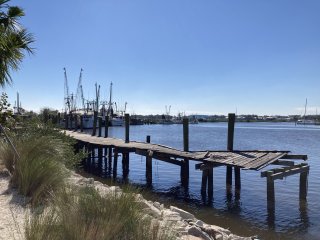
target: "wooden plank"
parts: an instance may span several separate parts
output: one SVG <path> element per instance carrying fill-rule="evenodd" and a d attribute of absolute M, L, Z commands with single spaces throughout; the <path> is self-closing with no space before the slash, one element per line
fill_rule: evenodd
<path fill-rule="evenodd" d="M 176 160 L 164 155 L 158 153 L 154 153 L 153 156 L 153 158 L 169 163 L 180 166 L 182 166 L 183 162 L 182 164 L 182 161 Z"/>
<path fill-rule="evenodd" d="M 272 163 L 274 165 L 279 165 L 290 166 L 294 166 L 295 162 L 291 161 L 281 160 L 279 160 L 283 158 L 280 158 L 280 159 Z"/>
<path fill-rule="evenodd" d="M 209 170 L 213 168 L 224 166 L 223 164 L 215 163 L 200 163 L 195 165 L 195 169 L 198 170 L 204 171 L 205 170 Z"/>
<path fill-rule="evenodd" d="M 268 153 L 266 156 L 259 158 L 259 160 L 251 165 L 250 164 L 250 168 L 254 168 L 258 170 L 272 163 L 280 158 L 287 153 Z"/>
<path fill-rule="evenodd" d="M 297 165 L 284 167 L 282 168 L 273 169 L 261 172 L 261 177 L 267 177 L 267 173 L 271 171 L 274 173 L 272 174 L 276 173 L 283 172 L 294 168 L 301 167 L 301 164 L 299 164 Z"/>
<path fill-rule="evenodd" d="M 284 179 L 282 178 L 286 177 L 299 173 L 301 173 L 309 171 L 310 166 L 304 166 L 299 168 L 298 168 L 285 171 L 285 172 L 276 173 L 271 176 L 273 180 L 280 179 Z"/>
<path fill-rule="evenodd" d="M 280 159 L 289 159 L 302 160 L 306 161 L 308 158 L 308 156 L 306 155 L 298 155 L 288 154 L 284 156 Z"/>
<path fill-rule="evenodd" d="M 286 177 L 295 174 L 307 171 L 309 170 L 309 165 L 305 164 L 297 164 L 299 165 L 290 166 L 282 168 L 277 169 L 273 169 L 268 171 L 261 172 L 261 177 L 267 177 L 268 173 L 272 171 L 272 175 L 269 177 L 271 177 L 275 180 L 276 179 L 283 179 L 283 177 Z"/>

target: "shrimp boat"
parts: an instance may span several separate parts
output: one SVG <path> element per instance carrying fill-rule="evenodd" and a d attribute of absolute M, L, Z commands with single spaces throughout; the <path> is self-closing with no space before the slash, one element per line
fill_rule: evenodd
<path fill-rule="evenodd" d="M 100 117 L 104 120 L 107 115 L 109 118 L 109 126 L 124 126 L 124 116 L 126 109 L 126 102 L 124 111 L 118 111 L 116 102 L 112 102 L 112 88 L 113 84 L 111 81 L 110 88 L 110 96 L 109 101 L 100 101 L 100 85 L 95 84 L 95 91 L 96 95 L 95 99 L 90 101 L 84 99 L 82 84 L 82 69 L 81 69 L 79 78 L 77 91 L 75 95 L 73 94 L 69 94 L 68 82 L 66 69 L 64 67 L 65 87 L 65 95 L 64 99 L 65 105 L 65 113 L 78 115 L 82 116 L 83 126 L 84 129 L 92 129 L 94 125 L 94 112 L 96 111 Z M 80 119 L 78 119 L 78 125 L 80 125 Z M 81 108 L 77 108 L 80 104 Z"/>

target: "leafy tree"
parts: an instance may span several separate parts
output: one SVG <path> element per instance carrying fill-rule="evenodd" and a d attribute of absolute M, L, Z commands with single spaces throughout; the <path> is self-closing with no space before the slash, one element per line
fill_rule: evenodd
<path fill-rule="evenodd" d="M 33 53 L 33 48 L 30 46 L 34 41 L 33 35 L 26 30 L 18 21 L 25 15 L 23 10 L 19 7 L 15 6 L 9 6 L 8 3 L 11 0 L 0 0 L 0 84 L 2 87 L 12 82 L 11 71 L 17 71 L 24 57 L 26 52 L 30 54 Z"/>
<path fill-rule="evenodd" d="M 15 122 L 12 116 L 12 111 L 10 108 L 10 103 L 8 102 L 8 98 L 7 94 L 3 92 L 0 97 L 0 124 L 6 127 L 13 127 L 13 126 Z"/>

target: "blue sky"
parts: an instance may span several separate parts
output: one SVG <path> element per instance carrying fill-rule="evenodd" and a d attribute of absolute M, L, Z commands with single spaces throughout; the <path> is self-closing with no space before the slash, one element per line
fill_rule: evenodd
<path fill-rule="evenodd" d="M 272 0 L 265 1 L 249 0 L 205 0 L 201 1 L 171 0 L 156 1 L 152 0 L 93 0 L 89 1 L 73 0 L 63 1 L 17 0 L 11 2 L 24 8 L 26 15 L 22 22 L 35 36 L 36 55 L 26 57 L 19 72 L 13 74 L 14 82 L 12 86 L 5 89 L 14 103 L 16 91 L 20 92 L 23 107 L 37 111 L 42 107 L 47 106 L 58 109 L 63 109 L 64 82 L 63 67 L 67 68 L 71 91 L 75 92 L 80 69 L 84 69 L 83 76 L 84 96 L 94 98 L 94 82 L 101 84 L 101 96 L 107 99 L 109 83 L 114 82 L 114 97 L 122 106 L 127 100 L 129 113 L 164 113 L 166 105 L 171 105 L 172 114 L 182 111 L 197 114 L 223 114 L 237 110 L 239 114 L 301 114 L 306 96 L 308 99 L 309 113 L 315 113 L 315 109 L 320 107 L 320 1 Z"/>

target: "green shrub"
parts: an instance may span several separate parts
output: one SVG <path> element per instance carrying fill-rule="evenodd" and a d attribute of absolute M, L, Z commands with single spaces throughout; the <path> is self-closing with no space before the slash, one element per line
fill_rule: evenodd
<path fill-rule="evenodd" d="M 3 139 L 0 146 L 0 157 L 1 161 L 9 171 L 11 175 L 11 184 L 18 189 L 21 194 L 31 198 L 32 204 L 37 204 L 44 200 L 51 192 L 63 187 L 67 174 L 66 166 L 71 167 L 78 163 L 83 157 L 81 154 L 75 155 L 73 147 L 74 142 L 51 126 L 38 124 L 37 122 L 27 124 L 15 132 L 11 131 L 7 132 L 20 157 L 19 159 L 14 152 L 11 145 Z"/>
<path fill-rule="evenodd" d="M 36 240 L 45 239 L 52 240 L 56 239 L 85 240 L 97 239 L 115 240 L 127 239 L 125 240 L 142 239 L 150 240 L 169 239 L 173 237 L 168 233 L 162 230 L 158 224 L 152 224 L 151 220 L 147 218 L 143 218 L 143 212 L 138 202 L 136 202 L 134 194 L 127 193 L 125 194 L 111 194 L 105 197 L 101 197 L 95 189 L 87 187 L 79 190 L 67 190 L 63 191 L 58 195 L 54 196 L 53 205 L 40 214 L 34 214 L 29 220 L 26 226 L 26 240 Z"/>
<path fill-rule="evenodd" d="M 0 155 L 6 167 L 12 175 L 11 180 L 12 186 L 17 188 L 20 193 L 27 197 L 31 197 L 31 203 L 34 204 L 41 202 L 49 193 L 62 187 L 67 176 L 67 171 L 61 161 L 61 148 L 56 145 L 56 140 L 49 136 L 35 137 L 33 136 L 24 141 L 14 139 L 14 144 L 21 158 L 18 159 L 11 147 L 8 143 L 3 143 L 0 148 Z"/>

